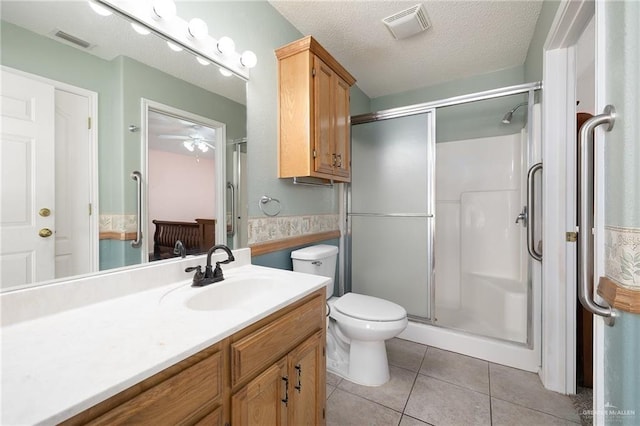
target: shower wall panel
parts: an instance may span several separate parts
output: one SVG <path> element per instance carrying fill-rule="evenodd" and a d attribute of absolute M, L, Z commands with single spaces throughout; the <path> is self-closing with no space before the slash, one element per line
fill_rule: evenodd
<path fill-rule="evenodd" d="M 436 224 L 435 251 L 436 319 L 441 325 L 485 335 L 519 341 L 526 339 L 526 291 L 524 247 L 525 227 L 514 222 L 523 205 L 522 176 L 522 136 L 516 134 L 436 144 Z"/>

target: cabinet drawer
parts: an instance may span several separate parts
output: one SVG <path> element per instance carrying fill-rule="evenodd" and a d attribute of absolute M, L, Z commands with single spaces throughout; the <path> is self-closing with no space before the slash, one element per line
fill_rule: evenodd
<path fill-rule="evenodd" d="M 325 299 L 320 295 L 313 299 L 236 342 L 231 344 L 231 374 L 232 386 L 237 385 L 245 379 L 273 363 L 295 347 L 314 332 L 325 326 L 324 309 Z"/>
<path fill-rule="evenodd" d="M 211 411 L 221 394 L 222 388 L 222 362 L 221 353 L 218 352 L 153 387 L 91 422 L 96 425 L 139 424 L 176 424 L 193 423 L 202 410 Z"/>

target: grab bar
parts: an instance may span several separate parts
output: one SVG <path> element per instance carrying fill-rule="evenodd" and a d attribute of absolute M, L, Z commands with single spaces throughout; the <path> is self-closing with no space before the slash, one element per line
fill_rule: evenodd
<path fill-rule="evenodd" d="M 580 129 L 578 142 L 580 150 L 580 183 L 579 188 L 580 194 L 578 238 L 579 258 L 578 276 L 579 282 L 578 290 L 580 302 L 586 310 L 596 315 L 604 317 L 606 325 L 613 326 L 615 321 L 615 313 L 611 307 L 598 305 L 593 299 L 593 277 L 589 274 L 593 272 L 594 245 L 593 238 L 593 223 L 594 213 L 593 209 L 594 193 L 593 149 L 594 148 L 593 135 L 595 128 L 603 124 L 609 124 L 604 130 L 609 131 L 613 128 L 615 121 L 615 108 L 611 105 L 607 105 L 602 114 L 593 117 L 586 121 Z"/>
<path fill-rule="evenodd" d="M 136 233 L 136 239 L 131 242 L 131 246 L 135 248 L 141 247 L 142 243 L 142 180 L 142 176 L 139 171 L 135 171 L 131 173 L 131 178 L 136 181 L 137 193 L 137 197 L 136 212 L 137 218 L 136 222 L 137 226 Z"/>
<path fill-rule="evenodd" d="M 236 198 L 235 187 L 231 182 L 227 182 L 227 189 L 231 189 L 231 223 L 230 230 L 227 231 L 227 235 L 230 236 L 234 236 L 235 234 L 236 209 Z"/>
<path fill-rule="evenodd" d="M 531 257 L 539 261 L 542 261 L 542 253 L 538 251 L 535 245 L 534 236 L 536 220 L 535 211 L 535 181 L 534 176 L 537 171 L 542 171 L 542 163 L 536 163 L 529 169 L 527 179 L 527 204 L 528 208 L 524 211 L 525 215 L 528 214 L 527 231 L 527 248 Z"/>

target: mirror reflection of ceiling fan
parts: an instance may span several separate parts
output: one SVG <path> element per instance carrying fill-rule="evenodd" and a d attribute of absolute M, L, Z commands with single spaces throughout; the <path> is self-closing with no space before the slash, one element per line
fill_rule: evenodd
<path fill-rule="evenodd" d="M 203 153 L 207 152 L 210 149 L 215 149 L 214 144 L 213 146 L 214 141 L 203 137 L 198 134 L 192 134 L 187 136 L 181 135 L 160 135 L 159 137 L 163 139 L 171 139 L 182 140 L 183 147 L 192 153 L 197 149 Z"/>

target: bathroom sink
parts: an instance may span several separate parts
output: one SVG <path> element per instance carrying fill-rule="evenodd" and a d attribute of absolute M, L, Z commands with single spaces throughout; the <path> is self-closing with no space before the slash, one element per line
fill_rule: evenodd
<path fill-rule="evenodd" d="M 185 300 L 185 305 L 192 310 L 208 311 L 251 310 L 261 306 L 276 304 L 287 298 L 295 289 L 291 283 L 270 277 L 262 277 L 251 276 L 247 277 L 230 277 L 221 282 L 212 284 L 198 289 L 192 288 L 194 293 Z"/>

